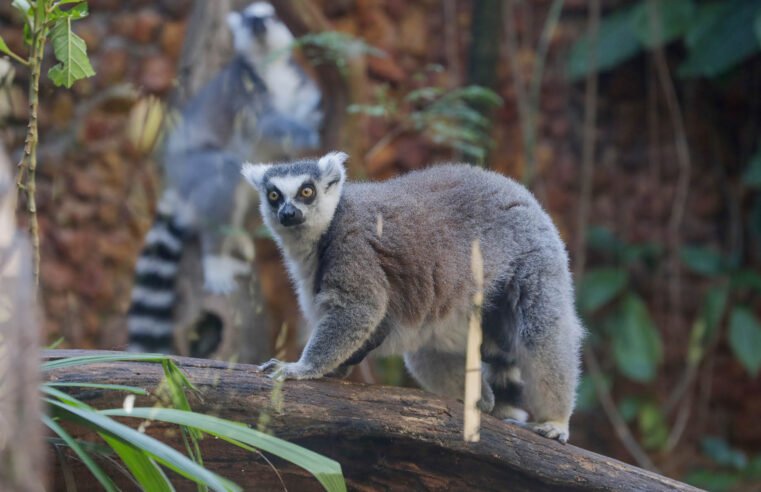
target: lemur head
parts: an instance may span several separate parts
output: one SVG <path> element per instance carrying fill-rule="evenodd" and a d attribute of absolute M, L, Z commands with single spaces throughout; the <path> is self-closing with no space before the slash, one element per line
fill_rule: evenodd
<path fill-rule="evenodd" d="M 284 164 L 243 164 L 242 175 L 260 192 L 261 212 L 265 222 L 276 235 L 284 236 L 295 235 L 304 239 L 318 239 L 327 228 L 333 217 L 341 195 L 346 174 L 344 163 L 349 155 L 342 152 L 331 152 L 317 160 L 307 160 Z"/>
<path fill-rule="evenodd" d="M 228 14 L 227 22 L 232 33 L 235 52 L 255 64 L 266 62 L 269 55 L 278 52 L 286 54 L 293 39 L 292 34 L 277 16 L 274 7 L 266 2 L 254 2 L 241 12 L 232 12 Z"/>

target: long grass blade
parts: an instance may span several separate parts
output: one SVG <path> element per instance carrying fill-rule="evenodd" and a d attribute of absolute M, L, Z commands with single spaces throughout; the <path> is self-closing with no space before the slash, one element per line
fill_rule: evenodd
<path fill-rule="evenodd" d="M 46 382 L 45 385 L 52 387 L 64 387 L 87 388 L 108 390 L 121 391 L 144 396 L 149 394 L 145 389 L 139 387 L 123 385 L 113 384 L 87 383 L 81 382 Z"/>
<path fill-rule="evenodd" d="M 115 353 L 113 354 L 104 354 L 77 356 L 47 361 L 41 364 L 41 370 L 45 372 L 53 370 L 75 366 L 118 361 L 131 362 L 160 362 L 171 358 L 162 354 L 152 354 L 148 353 L 144 354 Z"/>
<path fill-rule="evenodd" d="M 344 492 L 346 487 L 340 464 L 319 454 L 283 440 L 257 431 L 242 424 L 219 418 L 180 410 L 161 408 L 135 408 L 128 412 L 122 409 L 115 409 L 100 411 L 102 415 L 138 418 L 156 420 L 194 428 L 206 433 L 228 440 L 238 441 L 275 455 L 307 470 L 330 492 Z"/>
<path fill-rule="evenodd" d="M 162 470 L 153 459 L 144 452 L 120 439 L 112 437 L 105 433 L 100 433 L 101 438 L 113 449 L 137 481 L 141 488 L 146 491 L 165 492 L 174 492 L 174 488 L 171 483 Z"/>
<path fill-rule="evenodd" d="M 185 477 L 197 483 L 206 484 L 214 490 L 227 492 L 242 490 L 236 484 L 217 475 L 199 465 L 187 457 L 170 447 L 151 437 L 141 433 L 104 415 L 88 407 L 78 407 L 50 399 L 46 399 L 56 412 L 69 419 L 75 420 L 100 432 L 104 432 L 119 438 L 149 454 L 154 459 Z"/>
<path fill-rule="evenodd" d="M 100 468 L 87 451 L 59 424 L 48 416 L 43 414 L 42 419 L 43 423 L 64 441 L 82 461 L 89 470 L 107 492 L 116 492 L 119 490 L 108 475 Z"/>

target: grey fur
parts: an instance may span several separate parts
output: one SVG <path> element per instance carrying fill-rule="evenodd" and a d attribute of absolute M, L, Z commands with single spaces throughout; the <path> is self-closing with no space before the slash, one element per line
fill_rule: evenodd
<path fill-rule="evenodd" d="M 283 378 L 317 378 L 359 361 L 370 350 L 404 355 L 407 367 L 424 388 L 440 394 L 462 397 L 467 321 L 475 288 L 471 266 L 472 243 L 478 239 L 484 262 L 484 392 L 480 407 L 504 418 L 514 415 L 515 397 L 523 390 L 523 401 L 534 422 L 527 425 L 544 436 L 566 442 L 579 374 L 579 350 L 584 331 L 575 311 L 573 290 L 566 249 L 550 218 L 526 188 L 501 175 L 465 165 L 440 165 L 384 182 L 344 184 L 343 154 L 330 154 L 317 161 L 295 165 L 244 165 L 243 174 L 260 191 L 262 215 L 283 251 L 304 312 L 313 331 L 298 363 L 269 362 L 262 367 Z M 306 219 L 300 226 L 281 226 L 277 212 L 288 203 L 300 209 Z M 300 180 L 316 183 L 317 196 L 308 206 L 295 198 Z M 275 208 L 268 202 L 266 191 L 279 183 L 291 189 Z M 337 185 L 327 186 L 338 177 Z"/>

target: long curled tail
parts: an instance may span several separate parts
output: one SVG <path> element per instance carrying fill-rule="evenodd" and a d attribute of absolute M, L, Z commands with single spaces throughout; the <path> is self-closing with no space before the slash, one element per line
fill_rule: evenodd
<path fill-rule="evenodd" d="M 131 352 L 150 352 L 173 353 L 173 318 L 176 296 L 175 285 L 185 241 L 190 233 L 185 221 L 180 220 L 170 207 L 160 207 L 159 213 L 145 239 L 144 247 L 137 260 L 130 307 L 127 316 L 129 339 L 127 350 Z"/>

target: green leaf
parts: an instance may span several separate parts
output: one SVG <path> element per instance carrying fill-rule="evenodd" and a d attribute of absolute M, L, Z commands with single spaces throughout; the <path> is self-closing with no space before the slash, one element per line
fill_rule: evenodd
<path fill-rule="evenodd" d="M 624 245 L 621 251 L 621 260 L 626 264 L 632 264 L 642 260 L 648 264 L 654 264 L 662 253 L 663 249 L 662 246 L 656 243 L 646 242 L 647 243 L 635 244 L 630 244 Z"/>
<path fill-rule="evenodd" d="M 604 18 L 600 24 L 595 48 L 596 54 L 596 67 L 591 66 L 589 58 L 590 51 L 589 46 L 590 40 L 587 34 L 574 43 L 569 56 L 568 69 L 568 75 L 573 80 L 579 79 L 592 70 L 603 71 L 610 69 L 633 57 L 641 51 L 643 47 L 636 34 L 632 21 L 637 12 L 638 5 L 631 7 L 612 14 Z"/>
<path fill-rule="evenodd" d="M 51 40 L 55 56 L 59 63 L 49 69 L 48 75 L 55 85 L 70 88 L 76 80 L 93 76 L 95 73 L 88 59 L 84 40 L 75 34 L 71 28 L 71 18 L 67 17 L 56 22 L 51 32 Z"/>
<path fill-rule="evenodd" d="M 657 405 L 651 402 L 647 402 L 641 406 L 638 415 L 638 424 L 642 437 L 642 445 L 649 450 L 655 450 L 662 449 L 668 440 L 669 430 L 663 413 Z"/>
<path fill-rule="evenodd" d="M 602 226 L 593 226 L 588 229 L 586 239 L 587 243 L 590 248 L 598 251 L 616 253 L 623 248 L 623 244 L 614 234 L 610 229 Z"/>
<path fill-rule="evenodd" d="M 621 400 L 618 406 L 618 410 L 625 422 L 630 423 L 639 415 L 641 406 L 644 405 L 639 397 L 631 396 L 627 396 Z"/>
<path fill-rule="evenodd" d="M 581 280 L 579 286 L 577 295 L 579 307 L 581 311 L 588 314 L 597 310 L 619 295 L 627 284 L 628 280 L 628 272 L 622 269 L 610 268 L 601 268 L 588 271 Z"/>
<path fill-rule="evenodd" d="M 117 437 L 149 454 L 160 463 L 170 468 L 185 477 L 197 483 L 205 484 L 217 491 L 237 491 L 241 489 L 231 482 L 202 467 L 172 448 L 152 438 L 89 408 L 82 408 L 46 398 L 54 412 L 61 416 L 78 422 L 94 429 L 98 432 L 106 432 L 113 436 Z"/>
<path fill-rule="evenodd" d="M 701 316 L 705 323 L 706 329 L 704 340 L 706 342 L 711 338 L 717 329 L 725 311 L 730 290 L 727 285 L 723 284 L 722 285 L 711 287 L 706 294 L 703 304 Z"/>
<path fill-rule="evenodd" d="M 208 434 L 233 441 L 237 441 L 275 455 L 299 466 L 313 474 L 328 491 L 346 491 L 340 465 L 334 461 L 309 450 L 255 430 L 241 424 L 210 416 L 180 410 L 161 408 L 134 408 L 129 412 L 119 409 L 101 411 L 103 415 L 149 419 L 172 423 L 193 428 Z"/>
<path fill-rule="evenodd" d="M 745 185 L 752 188 L 761 188 L 761 150 L 758 150 L 753 156 L 744 173 L 742 179 Z M 761 19 L 760 15 L 758 19 Z"/>
<path fill-rule="evenodd" d="M 161 354 L 142 353 L 137 354 L 118 352 L 104 354 L 88 355 L 68 357 L 46 361 L 41 366 L 41 370 L 45 372 L 74 366 L 95 364 L 120 361 L 125 362 L 161 362 L 167 359 L 171 359 L 169 356 Z"/>
<path fill-rule="evenodd" d="M 679 69 L 679 75 L 689 77 L 701 76 L 714 77 L 723 74 L 759 51 L 760 46 L 754 31 L 754 21 L 761 7 L 761 3 L 744 0 L 732 0 L 725 3 L 728 5 L 711 21 L 710 19 L 699 25 L 701 32 L 697 34 L 688 35 L 690 42 L 688 57 Z"/>
<path fill-rule="evenodd" d="M 143 490 L 147 491 L 166 492 L 173 492 L 174 488 L 160 467 L 144 452 L 120 439 L 101 433 L 100 436 L 116 453 L 128 469 L 132 474 Z"/>
<path fill-rule="evenodd" d="M 0 38 L 0 52 L 7 54 L 12 56 L 13 54 L 1 36 Z"/>
<path fill-rule="evenodd" d="M 702 439 L 701 443 L 701 447 L 704 454 L 713 460 L 716 464 L 734 468 L 738 470 L 744 469 L 748 464 L 747 456 L 741 451 L 731 448 L 725 439 L 711 436 L 707 436 Z"/>
<path fill-rule="evenodd" d="M 693 271 L 700 274 L 708 276 L 715 276 L 725 272 L 725 265 L 724 260 L 718 252 L 708 248 L 692 246 L 684 246 L 680 252 L 680 257 L 682 261 L 686 265 Z"/>
<path fill-rule="evenodd" d="M 718 1 L 700 2 L 697 6 L 691 27 L 687 32 L 684 38 L 684 42 L 688 49 L 692 50 L 695 46 L 721 17 L 725 16 L 730 6 L 730 2 L 723 0 L 716 0 Z"/>
<path fill-rule="evenodd" d="M 761 293 L 761 274 L 749 269 L 743 269 L 733 273 L 731 280 L 732 288 L 747 289 Z"/>
<path fill-rule="evenodd" d="M 656 369 L 662 358 L 662 344 L 660 335 L 651 318 L 646 305 L 641 298 L 634 294 L 629 294 L 623 300 L 620 307 L 618 328 L 613 334 L 613 350 L 618 369 L 627 377 L 638 382 L 649 382 L 653 380 L 656 374 Z"/>
<path fill-rule="evenodd" d="M 744 471 L 745 477 L 749 480 L 761 480 L 761 455 L 757 455 L 750 459 L 750 460 Z"/>
<path fill-rule="evenodd" d="M 112 384 L 69 382 L 53 382 L 45 382 L 44 385 L 51 387 L 74 387 L 89 388 L 107 390 L 122 391 L 138 395 L 147 395 L 148 393 L 145 389 L 137 387 L 131 386 Z"/>
<path fill-rule="evenodd" d="M 724 492 L 734 487 L 740 480 L 740 475 L 736 473 L 710 470 L 697 470 L 688 474 L 684 479 L 685 482 L 697 487 L 714 492 Z"/>
<path fill-rule="evenodd" d="M 668 43 L 682 36 L 690 26 L 696 10 L 693 0 L 670 0 L 666 2 L 645 0 L 633 14 L 633 23 L 634 29 L 640 42 L 649 48 Z"/>
<path fill-rule="evenodd" d="M 756 377 L 761 367 L 761 325 L 752 312 L 748 308 L 742 307 L 735 307 L 732 312 L 730 320 L 729 339 L 730 346 L 735 356 L 742 364 L 752 377 Z"/>
<path fill-rule="evenodd" d="M 92 458 L 88 452 L 84 450 L 80 443 L 71 436 L 63 427 L 46 415 L 43 414 L 41 418 L 44 424 L 62 439 L 83 462 L 104 489 L 108 492 L 115 492 L 119 490 L 110 478 L 98 465 Z"/>
<path fill-rule="evenodd" d="M 70 0 L 68 1 L 60 2 L 52 12 L 50 18 L 53 21 L 64 18 L 68 18 L 72 20 L 78 20 L 88 16 L 89 14 L 87 3 L 83 2 L 80 0 Z M 63 5 L 73 3 L 79 3 L 79 4 L 71 8 L 64 10 L 60 8 Z"/>
<path fill-rule="evenodd" d="M 31 10 L 31 6 L 27 0 L 13 0 L 12 6 L 21 12 L 27 22 L 31 22 L 32 18 Z"/>

